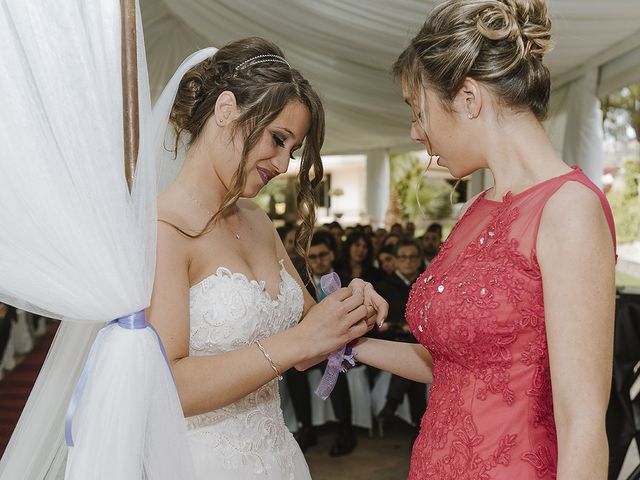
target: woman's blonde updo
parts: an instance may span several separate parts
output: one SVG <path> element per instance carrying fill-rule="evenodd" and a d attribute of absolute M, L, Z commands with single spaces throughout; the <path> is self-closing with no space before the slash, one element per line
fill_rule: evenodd
<path fill-rule="evenodd" d="M 284 52 L 273 43 L 258 37 L 250 37 L 228 44 L 185 74 L 179 86 L 169 119 L 176 130 L 176 147 L 181 136 L 185 134 L 188 146 L 197 141 L 206 122 L 213 113 L 218 96 L 225 91 L 233 92 L 239 111 L 239 116 L 232 126 L 233 135 L 240 135 L 244 142 L 240 163 L 219 211 L 215 213 L 202 231 L 195 235 L 182 231 L 186 235 L 196 238 L 209 231 L 221 214 L 231 207 L 241 197 L 246 181 L 246 164 L 248 154 L 261 138 L 266 127 L 272 123 L 290 101 L 297 100 L 307 107 L 310 113 L 310 129 L 306 136 L 302 150 L 299 177 L 298 209 L 301 221 L 296 241 L 297 252 L 305 257 L 315 222 L 316 200 L 315 189 L 322 179 L 323 171 L 320 153 L 324 139 L 325 123 L 324 110 L 319 97 L 305 78 L 284 60 Z M 247 61 L 259 56 L 272 56 L 273 60 L 257 62 Z"/>
<path fill-rule="evenodd" d="M 550 33 L 551 23 L 544 0 L 448 0 L 434 7 L 422 28 L 393 66 L 394 73 L 405 81 L 412 90 L 425 85 L 436 90 L 445 104 L 449 105 L 462 86 L 465 78 L 470 77 L 487 85 L 504 105 L 516 109 L 529 108 L 540 121 L 546 116 L 550 89 L 550 74 L 543 62 L 543 56 L 551 47 Z"/>

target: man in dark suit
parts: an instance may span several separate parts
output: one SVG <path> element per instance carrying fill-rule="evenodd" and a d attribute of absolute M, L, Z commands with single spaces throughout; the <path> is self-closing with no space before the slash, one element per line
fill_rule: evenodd
<path fill-rule="evenodd" d="M 417 343 L 410 330 L 405 318 L 406 306 L 411 288 L 422 270 L 423 258 L 421 250 L 417 242 L 410 238 L 403 238 L 395 245 L 396 271 L 379 282 L 375 286 L 376 291 L 389 303 L 389 316 L 378 335 L 382 338 L 398 341 Z M 397 376 L 392 374 L 387 394 L 385 405 L 378 416 L 378 421 L 384 424 L 392 419 L 396 410 L 403 400 L 405 394 L 408 394 L 412 420 L 414 424 L 419 426 L 421 418 L 426 408 L 426 385 Z"/>
<path fill-rule="evenodd" d="M 309 260 L 313 278 L 309 282 L 307 272 L 303 267 L 303 262 L 294 262 L 308 290 L 317 301 L 321 301 L 325 296 L 320 287 L 320 278 L 324 275 L 332 272 L 336 254 L 335 242 L 330 232 L 321 230 L 314 233 L 309 253 Z M 317 444 L 317 438 L 311 420 L 311 394 L 306 372 L 300 372 L 295 369 L 291 369 L 285 374 L 289 392 L 297 418 L 301 426 L 295 437 L 303 451 Z M 352 413 L 350 395 L 346 378 L 344 374 L 340 374 L 330 397 L 335 415 L 339 422 L 339 429 L 338 434 L 329 452 L 330 456 L 339 456 L 346 455 L 352 452 L 356 446 L 357 442 L 355 431 L 351 423 Z M 311 368 L 320 368 L 324 371 L 327 362 L 323 362 Z"/>

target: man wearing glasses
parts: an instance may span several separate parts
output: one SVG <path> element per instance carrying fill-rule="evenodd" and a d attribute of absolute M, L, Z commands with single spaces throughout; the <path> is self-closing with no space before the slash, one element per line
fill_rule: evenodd
<path fill-rule="evenodd" d="M 394 252 L 396 268 L 395 272 L 379 282 L 375 286 L 376 291 L 389 303 L 389 315 L 380 332 L 380 337 L 391 340 L 417 343 L 410 330 L 405 318 L 405 311 L 411 287 L 423 269 L 423 256 L 419 244 L 411 238 L 403 238 L 396 244 Z M 394 416 L 396 410 L 403 400 L 405 394 L 408 394 L 412 421 L 416 428 L 414 439 L 417 434 L 421 418 L 426 408 L 426 385 L 397 376 L 392 374 L 384 407 L 378 415 L 378 422 L 382 424 L 388 423 Z"/>
<path fill-rule="evenodd" d="M 311 421 L 311 408 L 310 387 L 308 383 L 306 372 L 299 372 L 295 369 L 290 369 L 286 375 L 287 384 L 297 418 L 301 426 L 294 436 L 298 442 L 303 452 L 308 448 L 317 444 L 317 436 Z M 357 437 L 351 422 L 352 415 L 350 393 L 345 375 L 340 374 L 330 397 L 335 415 L 339 423 L 338 434 L 328 454 L 334 457 L 346 455 L 352 452 L 357 444 Z M 320 287 L 320 279 L 323 275 L 333 272 L 336 253 L 335 241 L 330 231 L 321 230 L 314 233 L 308 255 L 309 263 L 313 278 L 311 282 L 307 282 L 307 287 L 312 296 L 318 301 L 322 300 L 325 296 Z M 324 371 L 327 362 L 323 362 L 311 368 L 320 368 Z M 300 272 L 302 279 L 306 276 L 305 272 Z"/>

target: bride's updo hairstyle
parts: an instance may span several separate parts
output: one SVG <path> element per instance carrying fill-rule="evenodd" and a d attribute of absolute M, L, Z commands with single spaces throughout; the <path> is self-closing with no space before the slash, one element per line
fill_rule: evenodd
<path fill-rule="evenodd" d="M 239 199 L 245 186 L 247 156 L 261 138 L 265 129 L 282 111 L 289 102 L 296 100 L 306 106 L 310 113 L 310 129 L 306 136 L 302 150 L 299 178 L 298 208 L 301 223 L 296 240 L 298 253 L 305 254 L 315 222 L 316 200 L 315 189 L 324 176 L 320 153 L 324 138 L 325 124 L 324 111 L 320 98 L 300 72 L 288 65 L 281 49 L 269 41 L 255 36 L 230 43 L 219 50 L 211 57 L 196 65 L 185 74 L 179 86 L 170 116 L 170 120 L 176 132 L 176 149 L 181 136 L 189 147 L 197 142 L 205 123 L 214 112 L 216 102 L 221 92 L 228 91 L 234 94 L 240 115 L 232 126 L 232 134 L 241 136 L 244 142 L 240 163 L 219 211 L 214 214 L 202 231 L 195 235 L 182 231 L 186 235 L 195 239 L 209 231 L 219 217 Z"/>
<path fill-rule="evenodd" d="M 435 7 L 419 32 L 393 65 L 393 73 L 402 80 L 415 95 L 422 86 L 435 91 L 445 107 L 450 110 L 452 101 L 461 88 L 466 77 L 472 78 L 488 87 L 501 104 L 516 111 L 528 109 L 541 121 L 546 116 L 550 91 L 550 74 L 543 62 L 543 56 L 551 48 L 550 33 L 551 24 L 545 0 L 446 0 Z"/>

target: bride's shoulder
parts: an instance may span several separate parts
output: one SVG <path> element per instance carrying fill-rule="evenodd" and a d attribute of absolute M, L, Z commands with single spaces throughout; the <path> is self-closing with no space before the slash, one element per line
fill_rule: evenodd
<path fill-rule="evenodd" d="M 187 210 L 184 205 L 180 196 L 176 195 L 170 187 L 158 197 L 157 205 L 158 233 L 159 237 L 168 235 L 172 236 L 177 234 L 176 238 L 180 240 L 184 236 L 179 234 L 181 230 L 191 229 L 190 221 L 185 214 Z"/>

